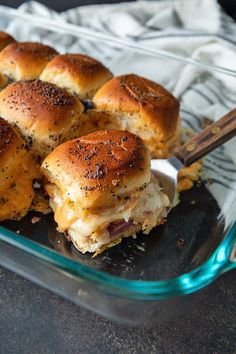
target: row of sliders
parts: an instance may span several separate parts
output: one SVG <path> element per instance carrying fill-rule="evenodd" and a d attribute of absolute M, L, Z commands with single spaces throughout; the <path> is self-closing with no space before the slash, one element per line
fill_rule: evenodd
<path fill-rule="evenodd" d="M 53 48 L 39 43 L 29 42 L 17 42 L 10 36 L 2 32 L 0 36 L 0 73 L 8 85 L 14 81 L 14 85 L 6 88 L 1 96 L 1 101 L 4 100 L 5 104 L 1 105 L 0 115 L 21 129 L 21 115 L 27 116 L 28 124 L 22 124 L 23 136 L 31 135 L 34 141 L 33 133 L 25 131 L 32 122 L 33 116 L 35 124 L 38 119 L 41 125 L 43 114 L 49 121 L 52 117 L 54 127 L 45 126 L 46 130 L 56 134 L 61 128 L 56 129 L 55 116 L 60 116 L 60 111 L 52 112 L 52 105 L 56 106 L 56 99 L 52 97 L 58 95 L 58 105 L 64 109 L 63 114 L 71 115 L 81 120 L 81 126 L 87 119 L 88 128 L 65 138 L 63 132 L 61 138 L 55 137 L 59 143 L 66 139 L 99 129 L 117 129 L 128 130 L 142 137 L 152 153 L 152 157 L 162 157 L 167 156 L 169 147 L 175 144 L 179 137 L 179 102 L 166 90 L 161 86 L 147 79 L 131 74 L 112 78 L 112 73 L 101 63 L 95 59 L 81 54 L 69 54 L 59 55 Z M 70 130 L 77 129 L 72 122 L 65 118 L 64 126 Z M 52 145 L 53 137 L 46 145 Z M 33 113 L 26 111 L 25 106 L 30 111 L 38 111 Z M 13 118 L 19 115 L 19 120 Z M 41 81 L 27 81 L 37 79 Z"/>
<path fill-rule="evenodd" d="M 116 77 L 99 61 L 81 54 L 69 54 L 59 55 L 53 48 L 37 43 L 18 43 L 11 37 L 11 42 L 1 46 L 1 35 L 0 38 L 0 74 L 4 77 L 5 86 L 0 93 L 0 159 L 0 220 L 22 218 L 31 208 L 44 211 L 46 207 L 36 208 L 40 196 L 38 185 L 44 186 L 50 198 L 50 203 L 59 230 L 67 236 L 81 252 L 99 252 L 121 239 L 142 230 L 147 234 L 155 226 L 164 222 L 169 201 L 150 170 L 150 158 L 168 157 L 173 146 L 179 144 L 180 134 L 179 102 L 174 96 L 161 86 L 149 80 L 134 74 L 129 74 Z"/>
<path fill-rule="evenodd" d="M 76 248 L 83 253 L 90 252 L 97 254 L 119 242 L 124 237 L 133 236 L 140 231 L 147 234 L 156 226 L 164 222 L 169 204 L 168 198 L 161 189 L 157 180 L 150 170 L 150 152 L 140 137 L 126 131 L 114 130 L 101 130 L 76 139 L 70 140 L 60 145 L 51 152 L 42 163 L 41 170 L 45 177 L 44 186 L 50 198 L 50 205 L 54 213 L 54 218 L 58 226 L 58 230 L 64 233 L 67 238 L 72 241 Z M 21 219 L 31 207 L 34 196 L 34 182 L 38 177 L 39 167 L 27 145 L 13 126 L 0 117 L 0 166 L 1 170 L 0 179 L 0 220 L 9 219 Z"/>
<path fill-rule="evenodd" d="M 81 99 L 91 98 L 102 85 L 112 77 L 112 73 L 100 62 L 88 56 L 80 54 L 67 54 L 61 55 L 54 49 L 50 46 L 35 42 L 17 42 L 9 35 L 0 31 L 0 73 L 1 77 L 0 84 L 0 89 L 13 81 L 38 79 L 55 84 L 60 87 L 64 88 Z"/>

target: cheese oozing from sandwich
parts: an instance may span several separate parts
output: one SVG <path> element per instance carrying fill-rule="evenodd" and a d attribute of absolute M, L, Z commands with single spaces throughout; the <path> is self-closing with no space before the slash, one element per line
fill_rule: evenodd
<path fill-rule="evenodd" d="M 14 128 L 2 118 L 0 118 L 0 221 L 7 219 L 20 219 L 27 213 L 31 206 L 31 204 L 35 194 L 33 186 L 34 179 L 38 178 L 40 174 L 39 167 L 36 162 L 33 155 L 26 149 L 26 143 Z"/>
<path fill-rule="evenodd" d="M 161 189 L 157 179 L 150 171 L 150 158 L 148 150 L 140 138 L 130 133 L 122 131 L 99 131 L 83 137 L 64 143 L 55 149 L 44 161 L 42 165 L 42 170 L 48 180 L 46 189 L 50 197 L 50 204 L 54 212 L 54 218 L 58 225 L 58 230 L 65 233 L 68 238 L 73 242 L 76 248 L 82 252 L 96 252 L 120 238 L 133 235 L 140 231 L 147 234 L 157 225 L 163 223 L 169 203 L 168 198 Z"/>

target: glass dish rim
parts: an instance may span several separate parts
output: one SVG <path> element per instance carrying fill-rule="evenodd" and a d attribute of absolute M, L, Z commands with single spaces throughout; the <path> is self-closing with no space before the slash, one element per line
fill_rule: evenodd
<path fill-rule="evenodd" d="M 161 300 L 173 297 L 192 293 L 210 284 L 221 274 L 226 271 L 236 267 L 236 263 L 231 262 L 229 259 L 232 247 L 236 240 L 236 222 L 231 228 L 221 243 L 208 260 L 190 272 L 177 277 L 166 280 L 156 281 L 132 280 L 117 277 L 74 261 L 46 247 L 17 234 L 5 228 L 0 227 L 0 240 L 10 244 L 31 254 L 36 256 L 41 260 L 47 261 L 50 264 L 58 267 L 62 270 L 66 270 L 72 275 L 78 276 L 98 286 L 107 292 L 124 297 L 141 300 Z M 99 33 L 86 28 L 64 22 L 58 24 L 56 21 L 49 18 L 44 18 L 20 11 L 7 6 L 0 5 L 1 16 L 28 20 L 36 26 L 59 33 L 63 32 L 81 38 L 90 38 L 92 41 L 97 39 L 108 43 L 112 41 L 118 45 L 125 48 L 139 51 L 148 55 L 182 61 L 182 62 L 204 68 L 211 71 L 220 72 L 232 76 L 236 76 L 236 71 L 231 70 L 223 67 L 219 67 L 202 61 L 180 56 L 167 51 L 159 50 L 153 50 L 139 44 Z M 211 36 L 220 37 L 220 35 L 208 33 Z"/>
<path fill-rule="evenodd" d="M 193 293 L 212 283 L 218 277 L 223 273 L 236 267 L 236 262 L 230 261 L 230 256 L 233 246 L 236 241 L 236 221 L 228 232 L 224 239 L 213 253 L 208 260 L 191 271 L 177 277 L 164 280 L 149 281 L 141 280 L 132 280 L 118 277 L 90 267 L 70 259 L 49 248 L 5 228 L 0 225 L 0 240 L 5 242 L 22 250 L 65 271 L 74 276 L 79 277 L 91 282 L 111 294 L 133 299 L 144 300 L 160 300 Z"/>
<path fill-rule="evenodd" d="M 134 41 L 136 40 L 119 38 L 115 36 L 105 34 L 97 30 L 96 31 L 82 26 L 72 24 L 67 22 L 63 19 L 59 23 L 55 20 L 48 17 L 39 16 L 25 12 L 19 9 L 15 9 L 11 7 L 3 5 L 0 5 L 0 16 L 6 16 L 10 18 L 25 20 L 36 27 L 40 27 L 44 29 L 59 33 L 64 33 L 75 36 L 79 38 L 86 38 L 90 40 L 98 40 L 129 49 L 138 51 L 147 55 L 165 58 L 172 60 L 180 61 L 184 63 L 204 68 L 208 70 L 217 72 L 236 77 L 236 71 L 228 68 L 215 65 L 198 59 L 194 59 L 190 57 L 184 57 L 178 54 L 165 50 L 148 47 Z M 231 43 L 231 45 L 236 45 L 232 40 L 220 33 L 210 33 L 210 31 L 208 36 L 218 38 L 227 42 Z M 203 33 L 199 31 L 198 35 L 203 35 Z"/>

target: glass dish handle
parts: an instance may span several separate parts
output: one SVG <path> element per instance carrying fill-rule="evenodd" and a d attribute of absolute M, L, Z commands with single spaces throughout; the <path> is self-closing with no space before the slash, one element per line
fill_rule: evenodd
<path fill-rule="evenodd" d="M 229 236 L 222 244 L 224 250 L 223 253 L 225 253 L 225 263 L 223 267 L 223 271 L 227 271 L 232 269 L 236 269 L 236 220 L 233 226 L 228 235 Z M 219 253 L 221 260 L 221 254 L 220 256 L 221 250 Z"/>
<path fill-rule="evenodd" d="M 236 242 L 235 242 L 232 249 L 230 256 L 230 261 L 234 263 L 235 263 L 235 268 L 236 266 Z"/>
<path fill-rule="evenodd" d="M 229 253 L 227 265 L 227 270 L 236 269 L 236 222 L 235 222 L 232 230 L 231 231 L 232 237 L 228 245 L 229 247 Z"/>

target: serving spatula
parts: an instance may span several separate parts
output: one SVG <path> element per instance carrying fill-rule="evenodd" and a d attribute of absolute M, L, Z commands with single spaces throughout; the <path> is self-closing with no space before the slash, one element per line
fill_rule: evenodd
<path fill-rule="evenodd" d="M 161 186 L 169 198 L 171 207 L 173 206 L 177 190 L 178 177 L 178 173 L 184 166 L 188 166 L 195 162 L 230 139 L 236 135 L 236 108 L 202 131 L 191 139 L 185 144 L 175 149 L 173 154 L 174 155 L 167 159 L 156 159 L 151 161 L 151 168 L 159 180 Z"/>

